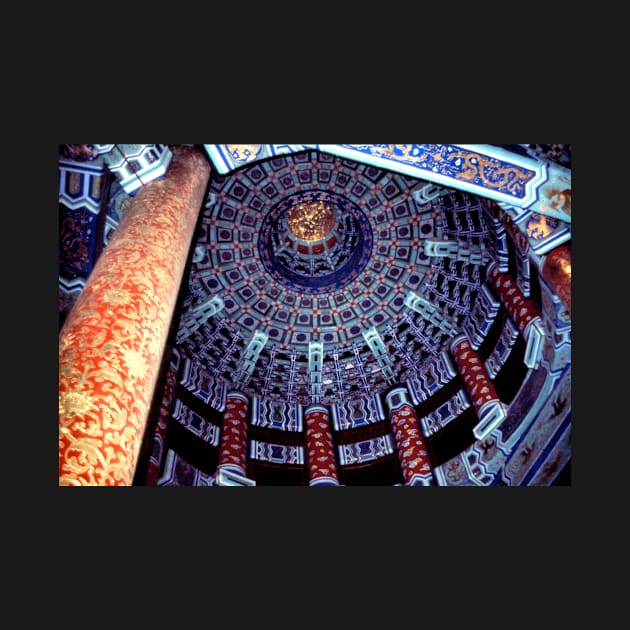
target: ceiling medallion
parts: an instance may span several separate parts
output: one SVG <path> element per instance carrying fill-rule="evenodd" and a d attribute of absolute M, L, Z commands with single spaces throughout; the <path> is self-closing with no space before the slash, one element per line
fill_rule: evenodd
<path fill-rule="evenodd" d="M 272 278 L 284 286 L 298 292 L 318 294 L 338 291 L 356 279 L 364 269 L 371 255 L 373 238 L 369 221 L 360 208 L 348 198 L 331 191 L 304 191 L 284 198 L 270 210 L 263 220 L 258 240 L 258 248 L 262 263 Z"/>
<path fill-rule="evenodd" d="M 330 233 L 335 225 L 336 220 L 334 208 L 320 200 L 316 202 L 307 201 L 299 203 L 289 208 L 287 215 L 287 223 L 289 230 L 296 238 L 309 243 L 325 239 Z"/>

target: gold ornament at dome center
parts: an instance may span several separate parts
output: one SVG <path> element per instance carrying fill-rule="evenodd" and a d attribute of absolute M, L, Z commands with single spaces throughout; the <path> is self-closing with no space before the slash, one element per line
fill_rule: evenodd
<path fill-rule="evenodd" d="M 292 207 L 288 211 L 288 227 L 292 234 L 297 238 L 307 242 L 313 242 L 323 239 L 333 228 L 335 224 L 335 214 L 333 208 L 320 201 L 316 202 L 306 202 L 300 203 Z"/>

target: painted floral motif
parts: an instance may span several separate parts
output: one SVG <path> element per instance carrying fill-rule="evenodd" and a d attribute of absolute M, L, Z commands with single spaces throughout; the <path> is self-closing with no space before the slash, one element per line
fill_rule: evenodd
<path fill-rule="evenodd" d="M 306 428 L 306 451 L 309 474 L 309 481 L 312 482 L 322 477 L 338 479 L 334 450 L 334 446 L 327 412 L 318 408 L 305 413 Z"/>
<path fill-rule="evenodd" d="M 525 335 L 525 330 L 530 322 L 540 316 L 533 304 L 525 298 L 520 289 L 510 278 L 508 275 L 499 271 L 497 266 L 493 265 L 490 270 L 489 277 L 498 293 L 511 318 L 517 326 L 522 335 Z M 515 293 L 512 296 L 512 291 L 507 291 L 507 287 L 512 287 Z"/>
<path fill-rule="evenodd" d="M 204 155 L 190 147 L 182 147 L 175 153 L 167 177 L 149 183 L 137 193 L 132 205 L 94 267 L 86 285 L 60 331 L 59 360 L 59 485 L 131 485 L 157 376 L 191 240 L 209 177 L 209 166 Z M 77 396 L 85 397 L 86 403 L 80 410 L 71 404 Z M 113 292 L 126 297 L 111 304 L 105 297 Z"/>
<path fill-rule="evenodd" d="M 430 474 L 431 466 L 424 441 L 415 427 L 418 423 L 418 419 L 414 409 L 409 405 L 404 405 L 391 412 L 390 419 L 392 427 L 392 432 L 398 453 L 402 472 L 405 482 L 409 483 L 414 474 L 418 474 L 416 468 Z"/>
<path fill-rule="evenodd" d="M 246 476 L 247 438 L 247 418 L 248 406 L 247 399 L 237 394 L 228 394 L 226 402 L 226 408 L 224 413 L 219 450 L 218 466 L 230 465 L 237 468 L 242 474 Z"/>
<path fill-rule="evenodd" d="M 499 400 L 494 386 L 487 373 L 479 356 L 472 349 L 467 339 L 463 339 L 453 347 L 453 354 L 459 371 L 463 378 L 467 390 L 477 413 L 481 413 L 481 409 L 489 400 Z"/>

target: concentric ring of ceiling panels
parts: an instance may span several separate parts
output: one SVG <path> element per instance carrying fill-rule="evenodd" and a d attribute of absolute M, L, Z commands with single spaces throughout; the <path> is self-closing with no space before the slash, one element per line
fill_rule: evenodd
<path fill-rule="evenodd" d="M 227 175 L 215 175 L 208 195 L 191 270 L 190 285 L 185 307 L 191 308 L 219 295 L 225 307 L 201 326 L 188 345 L 189 350 L 211 372 L 230 382 L 246 350 L 247 343 L 258 330 L 267 336 L 265 347 L 247 384 L 240 388 L 247 393 L 310 404 L 308 359 L 310 341 L 323 342 L 323 404 L 386 389 L 388 382 L 362 334 L 374 327 L 393 356 L 394 379 L 405 380 L 405 366 L 395 358 L 396 349 L 389 344 L 393 332 L 403 344 L 415 345 L 419 360 L 436 355 L 417 347 L 417 338 L 409 339 L 409 311 L 404 298 L 410 292 L 430 298 L 429 286 L 435 270 L 424 250 L 425 238 L 442 239 L 446 226 L 443 198 L 425 202 L 416 194 L 427 182 L 315 151 L 307 151 L 260 162 Z M 426 338 L 436 346 L 447 343 L 439 329 L 425 328 Z M 482 224 L 480 201 L 469 195 L 473 210 Z M 293 374 L 295 388 L 288 389 L 289 373 Z"/>

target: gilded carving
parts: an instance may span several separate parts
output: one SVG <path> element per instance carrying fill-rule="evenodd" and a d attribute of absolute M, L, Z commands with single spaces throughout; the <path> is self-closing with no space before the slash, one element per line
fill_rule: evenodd
<path fill-rule="evenodd" d="M 309 242 L 314 242 L 324 238 L 333 228 L 335 224 L 335 213 L 332 207 L 320 201 L 316 202 L 307 202 L 298 204 L 289 208 L 287 216 L 287 221 L 289 229 L 293 235 L 302 240 Z"/>

